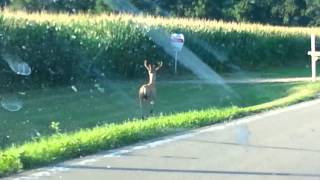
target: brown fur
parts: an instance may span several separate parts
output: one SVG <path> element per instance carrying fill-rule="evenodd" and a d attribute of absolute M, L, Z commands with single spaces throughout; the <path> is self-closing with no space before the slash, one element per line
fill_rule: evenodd
<path fill-rule="evenodd" d="M 144 62 L 144 65 L 148 72 L 149 82 L 149 83 L 142 85 L 139 89 L 139 94 L 140 106 L 142 118 L 144 118 L 144 116 L 143 109 L 148 106 L 151 106 L 150 114 L 151 113 L 153 112 L 153 107 L 156 96 L 156 87 L 155 83 L 156 79 L 156 73 L 162 66 L 162 62 L 157 65 L 157 66 L 150 64 L 148 66 L 147 61 L 146 59 Z"/>

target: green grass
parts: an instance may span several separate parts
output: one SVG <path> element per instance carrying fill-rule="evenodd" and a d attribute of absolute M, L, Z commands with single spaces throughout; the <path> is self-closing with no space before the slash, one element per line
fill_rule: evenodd
<path fill-rule="evenodd" d="M 260 73 L 255 73 L 257 77 L 262 78 L 282 78 L 301 77 L 311 77 L 311 72 L 310 63 L 309 61 L 304 64 L 293 65 L 286 67 L 280 67 L 266 68 L 260 71 L 258 72 Z M 254 73 L 254 72 L 250 74 L 253 75 Z"/>
<path fill-rule="evenodd" d="M 230 73 L 225 73 L 224 76 L 226 78 L 236 78 L 240 79 L 249 78 L 284 78 L 305 77 L 311 77 L 311 70 L 310 66 L 311 60 L 304 63 L 293 64 L 293 65 L 282 67 L 283 66 L 277 67 L 269 67 L 261 68 L 258 70 L 243 70 L 237 71 Z M 320 74 L 319 70 L 318 72 L 318 76 Z M 320 66 L 317 67 L 320 68 Z"/>
<path fill-rule="evenodd" d="M 11 143 L 19 144 L 27 140 L 37 139 L 40 136 L 46 136 L 55 132 L 50 127 L 51 122 L 59 122 L 62 132 L 76 131 L 82 128 L 88 128 L 107 123 L 120 123 L 127 120 L 140 117 L 140 111 L 137 96 L 137 90 L 141 82 L 134 81 L 130 82 L 109 82 L 105 86 L 104 93 L 100 92 L 93 86 L 76 86 L 79 92 L 74 92 L 71 87 L 65 87 L 41 90 L 37 90 L 26 92 L 26 95 L 19 95 L 25 106 L 18 112 L 10 112 L 2 108 L 0 110 L 0 137 L 4 137 L 0 143 L 0 147 L 4 147 L 13 144 Z M 271 101 L 288 95 L 288 90 L 293 87 L 297 86 L 297 84 L 258 84 L 249 86 L 245 84 L 233 85 L 229 86 L 235 92 L 229 93 L 220 85 L 180 83 L 169 83 L 165 81 L 160 81 L 157 86 L 158 92 L 158 97 L 155 108 L 155 115 L 176 113 L 191 110 L 199 110 L 214 107 L 220 108 L 233 106 L 246 107 Z M 1 95 L 5 97 L 9 95 Z"/>
<path fill-rule="evenodd" d="M 226 73 L 221 73 L 222 77 L 228 79 L 241 79 L 266 78 L 286 78 L 307 77 L 311 77 L 311 69 L 310 65 L 311 61 L 309 58 L 308 61 L 302 63 L 298 63 L 296 62 L 290 65 L 285 66 L 271 67 L 267 67 L 252 69 L 249 70 L 245 69 L 234 70 L 230 72 Z M 194 75 L 189 73 L 187 73 L 182 76 L 172 77 L 172 75 L 166 75 L 164 76 L 168 79 L 177 80 L 198 80 L 198 78 Z M 317 76 L 319 76 L 320 75 L 320 71 L 317 71 Z M 319 70 L 320 66 L 318 63 L 317 70 L 318 68 Z"/>
<path fill-rule="evenodd" d="M 103 150 L 111 149 L 134 143 L 148 139 L 179 132 L 182 130 L 186 130 L 204 126 L 227 120 L 228 120 L 271 109 L 288 105 L 316 97 L 317 93 L 320 92 L 320 83 L 308 84 L 297 84 L 293 87 L 286 90 L 287 96 L 273 101 L 247 107 L 230 106 L 222 108 L 209 108 L 201 110 L 194 110 L 168 115 L 152 117 L 146 120 L 142 120 L 136 119 L 132 121 L 128 121 L 117 124 L 107 124 L 102 126 L 89 129 L 85 129 L 72 133 L 57 134 L 49 137 L 42 137 L 32 142 L 29 142 L 22 145 L 9 148 L 0 152 L 0 176 L 9 174 L 22 170 L 48 164 L 97 152 Z M 261 87 L 264 89 L 267 87 Z"/>

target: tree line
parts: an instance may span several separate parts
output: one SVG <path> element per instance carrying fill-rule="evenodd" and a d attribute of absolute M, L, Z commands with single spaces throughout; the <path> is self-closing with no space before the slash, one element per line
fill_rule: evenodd
<path fill-rule="evenodd" d="M 315 26 L 320 25 L 320 0 L 174 0 L 128 0 L 134 7 L 147 14 L 167 16 L 188 17 L 214 19 L 227 21 L 248 22 L 276 25 L 297 26 Z M 119 0 L 0 0 L 0 5 L 2 9 L 6 7 L 13 10 L 24 10 L 30 12 L 38 11 L 61 12 L 77 13 L 78 12 L 98 13 L 107 12 L 117 12 L 112 8 L 114 3 L 121 3 L 126 2 Z"/>

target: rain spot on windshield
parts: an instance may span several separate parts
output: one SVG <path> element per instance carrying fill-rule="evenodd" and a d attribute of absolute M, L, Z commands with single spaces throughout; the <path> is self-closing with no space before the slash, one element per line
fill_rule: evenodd
<path fill-rule="evenodd" d="M 19 57 L 15 55 L 7 54 L 2 54 L 2 59 L 6 61 L 12 71 L 19 75 L 27 76 L 31 74 L 31 70 L 30 66 Z"/>
<path fill-rule="evenodd" d="M 78 90 L 76 86 L 72 85 L 71 88 L 74 92 L 78 92 Z"/>
<path fill-rule="evenodd" d="M 13 97 L 6 97 L 2 98 L 1 102 L 1 106 L 5 109 L 11 112 L 15 112 L 20 110 L 21 108 L 22 110 L 23 105 L 22 101 L 16 97 L 12 96 Z"/>
<path fill-rule="evenodd" d="M 105 91 L 105 89 L 104 88 L 99 85 L 101 84 L 96 84 L 94 85 L 100 93 L 104 93 Z"/>
<path fill-rule="evenodd" d="M 250 144 L 249 143 L 250 135 L 249 127 L 248 129 L 247 125 L 240 125 L 235 127 L 235 139 L 237 144 L 246 145 Z"/>

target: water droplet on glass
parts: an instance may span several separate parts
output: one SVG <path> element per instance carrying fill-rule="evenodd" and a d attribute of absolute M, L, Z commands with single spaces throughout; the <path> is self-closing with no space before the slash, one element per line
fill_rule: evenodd
<path fill-rule="evenodd" d="M 2 56 L 3 60 L 5 60 L 8 64 L 12 71 L 14 71 L 16 74 L 21 75 L 27 76 L 31 74 L 31 69 L 29 65 L 25 62 L 21 60 L 21 58 L 15 55 L 7 54 L 3 54 Z"/>
<path fill-rule="evenodd" d="M 293 20 L 294 18 L 294 21 L 299 21 L 300 17 L 298 16 L 294 16 Z"/>
<path fill-rule="evenodd" d="M 35 136 L 40 137 L 41 135 L 41 134 L 38 130 L 34 130 Z"/>
<path fill-rule="evenodd" d="M 72 85 L 71 87 L 74 92 L 78 92 L 78 88 L 77 90 L 76 86 Z"/>
<path fill-rule="evenodd" d="M 26 95 L 26 92 L 18 92 L 19 95 L 24 95 L 22 96 Z"/>
<path fill-rule="evenodd" d="M 22 124 L 26 125 L 27 124 L 31 121 L 27 120 L 25 121 L 23 121 Z"/>
<path fill-rule="evenodd" d="M 235 129 L 235 135 L 236 143 L 244 145 L 248 145 L 249 144 L 250 132 L 247 126 L 245 125 L 239 125 L 241 126 L 236 126 Z"/>
<path fill-rule="evenodd" d="M 105 91 L 105 89 L 98 84 L 93 85 L 96 87 L 99 92 L 104 93 Z"/>
<path fill-rule="evenodd" d="M 1 101 L 1 106 L 5 109 L 11 112 L 15 112 L 20 110 L 23 106 L 23 104 L 21 100 L 20 100 L 16 97 L 4 97 Z"/>

